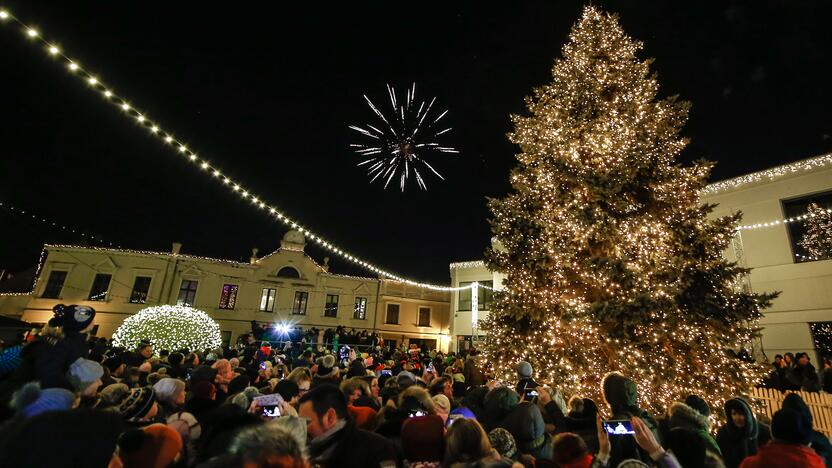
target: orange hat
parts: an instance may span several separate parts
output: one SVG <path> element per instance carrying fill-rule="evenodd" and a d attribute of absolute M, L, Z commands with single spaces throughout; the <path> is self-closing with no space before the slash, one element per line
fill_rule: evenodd
<path fill-rule="evenodd" d="M 372 430 L 374 425 L 377 413 L 376 411 L 369 407 L 358 407 L 350 405 L 347 408 L 349 413 L 356 422 L 356 425 L 361 429 Z"/>
<path fill-rule="evenodd" d="M 144 436 L 139 444 L 130 443 L 126 444 L 119 442 L 119 457 L 122 461 L 124 468 L 165 468 L 175 461 L 183 446 L 181 437 L 177 431 L 172 428 L 162 424 L 152 424 L 143 429 Z"/>

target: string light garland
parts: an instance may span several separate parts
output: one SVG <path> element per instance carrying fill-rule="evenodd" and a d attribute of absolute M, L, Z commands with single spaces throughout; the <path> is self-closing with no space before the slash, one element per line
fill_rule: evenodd
<path fill-rule="evenodd" d="M 87 239 L 114 247 L 116 247 L 113 243 L 106 241 L 102 238 L 93 234 L 89 234 L 73 227 L 69 227 L 63 224 L 60 224 L 54 221 L 51 221 L 44 217 L 23 209 L 18 208 L 13 205 L 0 201 L 0 209 L 5 209 L 14 214 L 18 214 L 47 225 L 53 228 L 57 229 L 81 236 L 83 238 Z"/>
<path fill-rule="evenodd" d="M 154 350 L 168 350 L 172 352 L 185 349 L 194 351 L 212 349 L 222 346 L 220 327 L 208 314 L 200 310 L 184 306 L 161 305 L 142 309 L 137 313 L 126 318 L 114 333 L 112 337 L 113 345 L 123 347 L 127 349 L 135 349 L 143 340 L 147 340 L 154 345 Z"/>
<path fill-rule="evenodd" d="M 410 285 L 433 290 L 450 291 L 466 289 L 434 284 L 412 280 L 392 273 L 356 256 L 334 244 L 325 238 L 313 232 L 275 207 L 263 201 L 263 197 L 257 196 L 238 181 L 233 180 L 218 167 L 191 150 L 183 140 L 172 132 L 164 129 L 160 123 L 135 107 L 127 98 L 119 95 L 96 74 L 86 69 L 70 57 L 54 43 L 45 39 L 42 33 L 27 25 L 8 10 L 3 8 L 0 12 L 0 24 L 16 24 L 23 28 L 24 34 L 33 42 L 42 46 L 44 51 L 51 57 L 64 63 L 68 72 L 78 77 L 91 89 L 99 93 L 103 99 L 115 106 L 126 116 L 132 119 L 139 126 L 146 129 L 149 135 L 156 137 L 166 145 L 175 149 L 206 176 L 225 186 L 255 207 L 266 213 L 272 218 L 290 228 L 298 231 L 320 247 L 358 266 L 366 269 L 380 276 Z"/>
<path fill-rule="evenodd" d="M 797 174 L 828 166 L 832 166 L 832 153 L 826 154 L 779 166 L 765 170 L 710 184 L 703 188 L 699 193 L 703 195 L 714 194 L 739 188 L 743 186 L 764 181 L 771 181 L 785 176 Z"/>

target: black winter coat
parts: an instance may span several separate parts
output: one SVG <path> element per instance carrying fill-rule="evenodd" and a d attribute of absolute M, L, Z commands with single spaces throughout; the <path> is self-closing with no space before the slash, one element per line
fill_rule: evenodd
<path fill-rule="evenodd" d="M 314 465 L 319 465 L 324 468 L 336 467 L 341 468 L 373 468 L 392 465 L 401 466 L 396 454 L 393 444 L 381 436 L 358 428 L 352 420 L 348 420 L 343 428 L 324 441 L 313 441 L 309 446 L 310 461 Z"/>
<path fill-rule="evenodd" d="M 740 399 L 732 399 L 725 402 L 724 409 L 727 420 L 726 424 L 721 427 L 717 433 L 716 441 L 722 453 L 726 468 L 737 468 L 746 457 L 756 454 L 759 447 L 766 444 L 771 438 L 771 433 L 769 427 L 757 421 L 747 403 Z M 733 422 L 731 415 L 732 409 L 744 412 L 746 419 L 746 425 L 742 428 L 737 427 Z"/>

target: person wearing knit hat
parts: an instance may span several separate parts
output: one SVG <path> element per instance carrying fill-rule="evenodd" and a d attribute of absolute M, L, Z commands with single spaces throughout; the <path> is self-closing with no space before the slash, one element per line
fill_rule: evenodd
<path fill-rule="evenodd" d="M 230 403 L 238 406 L 246 412 L 255 398 L 261 395 L 259 391 L 256 387 L 247 387 L 242 391 L 235 395 L 230 399 Z"/>
<path fill-rule="evenodd" d="M 327 354 L 317 359 L 316 364 L 316 371 L 312 381 L 311 387 L 316 387 L 325 383 L 331 383 L 337 385 L 340 383 L 339 376 L 339 369 L 337 365 L 337 359 L 332 354 Z"/>
<path fill-rule="evenodd" d="M 48 411 L 70 410 L 75 402 L 75 395 L 66 389 L 58 388 L 41 389 L 39 382 L 31 382 L 26 384 L 19 390 L 13 394 L 10 406 L 16 410 L 16 416 L 22 419 L 26 419 Z"/>
<path fill-rule="evenodd" d="M 517 374 L 518 382 L 515 389 L 517 393 L 522 395 L 526 391 L 540 386 L 533 380 L 533 369 L 531 364 L 526 361 L 520 361 L 515 367 Z"/>
<path fill-rule="evenodd" d="M 95 310 L 88 306 L 71 305 L 67 306 L 60 304 L 52 308 L 63 330 L 68 331 L 83 332 L 92 327 L 94 318 L 96 314 Z"/>
<path fill-rule="evenodd" d="M 443 394 L 433 395 L 432 399 L 435 406 L 437 416 L 438 415 L 443 419 L 443 423 L 447 424 L 448 417 L 451 410 L 451 404 L 449 399 Z"/>
<path fill-rule="evenodd" d="M 812 435 L 810 445 L 814 451 L 824 459 L 827 466 L 832 468 L 832 445 L 826 435 L 814 429 L 814 423 L 813 416 L 810 409 L 799 395 L 795 393 L 789 393 L 784 399 L 782 403 L 782 409 L 792 409 L 802 414 L 809 420 L 812 425 Z"/>
<path fill-rule="evenodd" d="M 584 440 L 579 436 L 573 433 L 565 432 L 556 435 L 552 442 L 552 454 L 551 458 L 557 466 L 567 468 L 588 468 L 592 463 L 593 459 Z"/>
<path fill-rule="evenodd" d="M 370 407 L 358 406 L 358 407 L 350 404 L 347 407 L 348 412 L 355 422 L 357 427 L 361 429 L 372 431 L 375 425 L 377 416 L 377 412 Z"/>
<path fill-rule="evenodd" d="M 153 385 L 154 396 L 161 406 L 165 415 L 169 415 L 179 411 L 185 402 L 185 383 L 179 379 L 169 378 L 163 378 Z"/>
<path fill-rule="evenodd" d="M 399 390 L 402 391 L 411 385 L 415 385 L 417 381 L 417 377 L 411 372 L 405 370 L 400 372 L 396 377 L 396 381 L 399 387 Z"/>
<path fill-rule="evenodd" d="M 98 362 L 83 358 L 79 358 L 71 364 L 67 373 L 67 378 L 70 383 L 76 392 L 82 396 L 92 396 L 96 395 L 98 387 L 102 384 L 101 378 L 104 372 L 103 367 Z"/>
<path fill-rule="evenodd" d="M 100 396 L 104 407 L 118 407 L 131 392 L 130 388 L 125 383 L 116 383 L 107 386 L 99 392 L 99 396 Z"/>
<path fill-rule="evenodd" d="M 492 446 L 502 457 L 515 460 L 518 454 L 515 440 L 511 433 L 503 428 L 496 428 L 488 433 L 488 436 Z"/>
<path fill-rule="evenodd" d="M 118 447 L 118 456 L 124 468 L 166 468 L 178 460 L 183 446 L 181 437 L 175 430 L 162 424 L 152 424 L 140 430 L 134 430 L 126 432 L 119 438 Z"/>
<path fill-rule="evenodd" d="M 774 440 L 765 445 L 760 447 L 756 454 L 744 459 L 741 465 L 742 468 L 788 467 L 799 467 L 822 468 L 826 466 L 824 461 L 809 445 L 812 438 L 812 422 L 801 412 L 790 408 L 786 408 L 777 411 L 772 418 L 771 430 Z"/>
<path fill-rule="evenodd" d="M 430 415 L 405 419 L 401 427 L 401 437 L 404 457 L 409 463 L 420 462 L 437 462 L 442 461 L 445 455 L 444 423 L 438 415 Z"/>
<path fill-rule="evenodd" d="M 124 399 L 119 407 L 120 412 L 125 421 L 140 424 L 151 420 L 158 414 L 158 407 L 154 397 L 154 393 L 152 387 L 143 387 L 132 389 L 131 393 Z"/>
<path fill-rule="evenodd" d="M 696 432 L 704 441 L 708 450 L 717 455 L 721 455 L 719 446 L 710 433 L 710 422 L 707 416 L 701 412 L 702 407 L 699 410 L 692 407 L 687 404 L 679 402 L 674 402 L 667 411 L 668 415 L 666 419 L 668 429 L 685 429 Z M 689 397 L 685 401 L 691 400 L 695 404 L 700 405 Z M 704 407 L 707 408 L 707 403 Z"/>

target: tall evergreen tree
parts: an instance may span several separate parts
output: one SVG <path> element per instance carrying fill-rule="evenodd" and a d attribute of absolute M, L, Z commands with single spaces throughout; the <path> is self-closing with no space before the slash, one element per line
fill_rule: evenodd
<path fill-rule="evenodd" d="M 618 370 L 638 382 L 643 405 L 657 409 L 689 393 L 701 394 L 715 404 L 747 390 L 763 375 L 761 366 L 728 359 L 726 350 L 739 348 L 753 337 L 761 309 L 768 306 L 774 294 L 746 294 L 734 287 L 745 270 L 723 258 L 740 215 L 707 219 L 714 206 L 700 204 L 698 191 L 704 187 L 712 164 L 703 161 L 686 167 L 675 161 L 687 142 L 679 133 L 687 117 L 689 105 L 674 98 L 658 99 L 658 81 L 649 68 L 651 61 L 636 58 L 642 45 L 624 34 L 617 17 L 587 6 L 552 69 L 552 82 L 537 89 L 526 101 L 530 116 L 513 116 L 515 131 L 508 137 L 520 147 L 519 164 L 511 173 L 512 194 L 490 201 L 492 230 L 502 247 L 485 253 L 488 268 L 505 274 L 504 289 L 497 293 L 490 314 L 481 325 L 487 335 L 483 350 L 504 378 L 513 378 L 514 366 L 520 359 L 532 362 L 539 378 L 569 392 L 597 398 L 603 374 Z"/>

